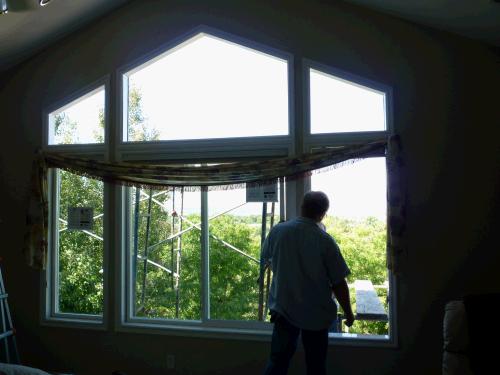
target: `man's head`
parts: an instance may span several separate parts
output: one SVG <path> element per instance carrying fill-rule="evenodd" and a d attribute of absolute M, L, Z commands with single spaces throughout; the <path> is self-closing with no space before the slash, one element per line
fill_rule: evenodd
<path fill-rule="evenodd" d="M 329 207 L 329 200 L 326 194 L 320 191 L 309 191 L 304 195 L 301 207 L 301 216 L 309 218 L 317 222 L 321 221 L 325 215 Z"/>

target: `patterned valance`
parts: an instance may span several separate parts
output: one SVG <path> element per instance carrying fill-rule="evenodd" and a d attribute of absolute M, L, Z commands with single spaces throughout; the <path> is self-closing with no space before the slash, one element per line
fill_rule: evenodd
<path fill-rule="evenodd" d="M 188 190 L 199 190 L 203 185 L 215 189 L 223 189 L 235 187 L 243 187 L 247 183 L 262 184 L 280 177 L 295 178 L 304 176 L 310 172 L 352 160 L 364 158 L 375 153 L 384 154 L 387 140 L 383 139 L 374 142 L 342 146 L 325 151 L 303 155 L 299 158 L 295 157 L 274 158 L 266 160 L 234 162 L 230 163 L 205 165 L 197 164 L 185 166 L 181 165 L 173 165 L 149 164 L 130 162 L 105 162 L 52 153 L 40 153 L 38 160 L 39 169 L 58 168 L 91 178 L 122 185 L 153 188 L 158 189 L 184 186 Z"/>
<path fill-rule="evenodd" d="M 307 176 L 316 171 L 324 171 L 355 160 L 375 155 L 385 155 L 389 143 L 390 149 L 400 150 L 390 146 L 395 141 L 393 136 L 389 142 L 386 138 L 371 142 L 341 146 L 315 153 L 306 154 L 299 157 L 276 158 L 260 161 L 243 161 L 212 165 L 165 165 L 128 162 L 106 162 L 47 152 L 39 152 L 33 163 L 32 182 L 24 250 L 29 266 L 41 269 L 45 269 L 47 254 L 48 222 L 48 205 L 47 172 L 49 168 L 63 169 L 83 176 L 121 185 L 165 189 L 182 186 L 187 190 L 198 190 L 204 187 L 208 189 L 229 189 L 250 184 L 259 185 L 283 177 L 289 180 Z M 390 196 L 388 207 L 389 225 L 394 221 L 392 211 L 401 213 L 401 207 L 396 211 L 391 207 L 394 202 L 398 208 L 402 201 L 400 192 L 396 193 L 399 198 L 393 202 L 392 198 L 400 181 L 397 177 L 393 182 L 392 174 L 397 172 L 398 156 L 388 157 L 389 184 Z M 397 236 L 403 231 L 399 225 L 397 231 L 388 230 L 390 244 L 398 244 Z M 388 266 L 394 267 L 392 246 L 388 247 Z"/>

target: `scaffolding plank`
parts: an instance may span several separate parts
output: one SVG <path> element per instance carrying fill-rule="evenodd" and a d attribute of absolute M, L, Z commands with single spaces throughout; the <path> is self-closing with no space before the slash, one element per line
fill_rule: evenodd
<path fill-rule="evenodd" d="M 356 305 L 357 319 L 361 320 L 365 320 L 388 321 L 388 316 L 375 290 L 371 281 L 367 280 L 356 280 L 354 284 L 355 285 L 356 299 Z"/>

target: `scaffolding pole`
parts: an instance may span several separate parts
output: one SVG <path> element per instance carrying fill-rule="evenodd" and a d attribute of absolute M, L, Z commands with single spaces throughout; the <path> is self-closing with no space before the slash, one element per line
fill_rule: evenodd
<path fill-rule="evenodd" d="M 136 188 L 135 201 L 135 205 L 134 220 L 135 218 L 134 227 L 134 243 L 133 247 L 134 249 L 133 266 L 132 271 L 133 281 L 132 283 L 134 292 L 133 295 L 133 302 L 134 310 L 137 308 L 136 303 L 137 296 L 135 291 L 136 289 L 137 269 L 138 247 L 138 242 L 139 222 L 140 200 L 140 188 Z"/>
<path fill-rule="evenodd" d="M 175 219 L 176 215 L 175 206 L 175 187 L 173 187 L 172 192 L 172 202 L 171 223 L 171 233 L 175 233 Z M 170 251 L 171 255 L 170 259 L 171 261 L 171 269 L 174 270 L 174 241 L 171 241 L 171 247 Z M 171 287 L 173 291 L 174 289 L 174 277 L 172 272 L 171 279 Z"/>
<path fill-rule="evenodd" d="M 176 296 L 176 318 L 180 317 L 179 316 L 180 292 L 180 274 L 181 270 L 182 248 L 182 235 L 177 237 L 178 240 L 176 266 L 176 275 L 177 273 L 176 280 L 175 290 Z M 182 232 L 183 228 L 183 218 L 184 212 L 183 214 L 184 202 L 184 187 L 181 187 L 181 209 L 180 218 L 179 231 Z"/>
<path fill-rule="evenodd" d="M 259 280 L 259 295 L 258 316 L 258 320 L 263 322 L 263 317 L 264 287 L 264 278 L 261 270 Z M 262 216 L 261 239 L 261 257 L 262 255 L 263 247 L 266 236 L 267 218 L 267 203 L 265 202 L 263 203 Z M 262 264 L 259 265 L 262 267 Z"/>
<path fill-rule="evenodd" d="M 149 194 L 148 207 L 148 211 L 146 219 L 147 219 L 146 224 L 145 247 L 144 257 L 143 270 L 142 290 L 141 301 L 141 308 L 144 308 L 145 299 L 146 279 L 147 274 L 148 246 L 150 226 L 151 216 L 151 205 L 153 197 L 152 196 L 152 189 L 150 189 Z"/>
<path fill-rule="evenodd" d="M 265 304 L 263 317 L 264 321 L 267 315 L 268 309 L 268 303 L 270 287 L 271 279 L 271 271 L 270 267 L 267 267 L 266 272 L 265 294 L 264 303 Z M 274 225 L 275 205 L 275 202 L 272 202 L 271 209 L 271 211 L 270 224 L 269 230 L 270 232 Z"/>

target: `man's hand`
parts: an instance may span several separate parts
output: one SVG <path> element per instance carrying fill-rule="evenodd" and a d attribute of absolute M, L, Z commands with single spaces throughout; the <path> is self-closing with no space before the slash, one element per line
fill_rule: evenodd
<path fill-rule="evenodd" d="M 345 279 L 338 284 L 333 286 L 332 290 L 338 301 L 343 310 L 346 320 L 345 325 L 351 327 L 355 319 L 351 308 L 349 290 L 346 280 Z"/>
<path fill-rule="evenodd" d="M 353 325 L 355 318 L 352 312 L 350 314 L 346 314 L 345 323 L 345 324 L 347 327 L 351 327 Z"/>

